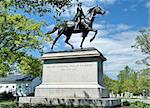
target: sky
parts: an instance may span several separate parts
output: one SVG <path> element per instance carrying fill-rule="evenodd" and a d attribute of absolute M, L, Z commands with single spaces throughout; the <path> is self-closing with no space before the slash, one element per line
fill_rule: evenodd
<path fill-rule="evenodd" d="M 123 70 L 126 65 L 127 65 L 137 71 L 143 68 L 145 68 L 144 65 L 139 65 L 135 63 L 136 61 L 141 59 L 145 57 L 147 55 L 145 55 L 138 50 L 130 47 L 135 44 L 135 39 L 139 34 L 138 30 L 145 28 L 150 28 L 150 1 L 146 0 L 80 0 L 78 1 L 82 2 L 84 13 L 87 14 L 87 10 L 92 7 L 96 6 L 100 6 L 102 8 L 107 12 L 104 16 L 98 15 L 96 17 L 93 27 L 94 28 L 98 30 L 98 33 L 95 39 L 95 40 L 90 43 L 89 41 L 94 34 L 93 32 L 90 32 L 87 37 L 83 45 L 84 48 L 93 47 L 98 49 L 107 59 L 107 60 L 104 64 L 104 73 L 113 79 L 117 79 L 117 75 L 119 74 L 120 70 Z M 29 17 L 38 20 L 45 20 L 47 21 L 49 25 L 45 28 L 43 30 L 45 33 L 53 28 L 56 23 L 52 17 L 55 14 L 51 13 L 47 15 L 42 17 L 36 17 L 31 15 L 27 17 Z M 77 3 L 76 0 L 72 1 L 73 6 L 65 9 L 66 11 L 60 16 L 64 18 L 64 19 L 69 20 L 73 19 L 74 16 L 76 12 Z M 56 47 L 55 45 L 54 50 L 67 50 L 71 49 L 70 46 L 66 45 L 64 41 L 66 36 L 62 36 L 58 41 Z M 70 41 L 74 46 L 76 48 L 80 48 L 80 43 L 82 39 L 80 32 L 79 34 L 73 34 L 71 37 Z M 52 51 L 50 50 L 51 44 L 48 42 L 44 49 L 46 53 L 47 52 Z M 56 37 L 56 33 L 52 34 L 52 38 Z"/>

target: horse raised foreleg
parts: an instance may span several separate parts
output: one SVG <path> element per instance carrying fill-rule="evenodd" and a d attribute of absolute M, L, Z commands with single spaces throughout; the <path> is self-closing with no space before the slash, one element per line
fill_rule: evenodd
<path fill-rule="evenodd" d="M 56 42 L 59 38 L 61 35 L 60 35 L 58 36 L 57 36 L 53 43 L 52 47 L 51 48 L 52 50 Z"/>
<path fill-rule="evenodd" d="M 46 34 L 51 34 L 55 32 L 58 28 L 56 27 L 54 27 L 52 31 L 49 31 L 45 34 L 48 35 Z"/>
<path fill-rule="evenodd" d="M 51 48 L 52 50 L 56 42 L 63 33 L 64 29 L 63 29 L 59 31 L 58 30 L 58 34 L 55 40 L 54 41 L 52 47 Z"/>
<path fill-rule="evenodd" d="M 70 45 L 72 49 L 74 49 L 73 45 L 69 43 L 69 40 L 71 35 L 67 35 L 66 38 L 65 42 L 69 45 Z"/>
<path fill-rule="evenodd" d="M 90 39 L 90 42 L 92 42 L 95 38 L 98 32 L 97 30 L 91 30 L 95 32 L 94 36 Z"/>

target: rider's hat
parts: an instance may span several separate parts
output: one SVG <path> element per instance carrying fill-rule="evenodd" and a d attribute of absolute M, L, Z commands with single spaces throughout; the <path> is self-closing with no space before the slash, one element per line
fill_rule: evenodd
<path fill-rule="evenodd" d="M 83 4 L 80 2 L 79 1 L 78 6 L 81 6 Z"/>

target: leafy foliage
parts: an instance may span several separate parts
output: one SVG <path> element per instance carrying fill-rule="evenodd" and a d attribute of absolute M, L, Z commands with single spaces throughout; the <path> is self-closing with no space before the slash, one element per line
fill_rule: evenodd
<path fill-rule="evenodd" d="M 0 97 L 3 101 L 6 100 L 15 100 L 15 98 L 12 93 L 12 92 L 7 93 L 5 92 L 1 93 L 0 92 Z"/>
<path fill-rule="evenodd" d="M 139 101 L 132 103 L 131 104 L 129 107 L 130 108 L 150 108 L 150 105 L 142 102 L 137 102 Z"/>
<path fill-rule="evenodd" d="M 0 104 L 0 108 L 16 108 L 16 104 L 14 103 L 9 103 L 5 104 Z"/>
<path fill-rule="evenodd" d="M 135 72 L 127 66 L 123 69 L 125 70 L 120 71 L 120 74 L 118 75 L 119 83 L 121 90 L 120 88 L 120 92 L 124 92 L 128 91 L 129 92 L 136 93 L 137 84 L 136 83 L 138 79 L 137 78 L 137 73 Z"/>
<path fill-rule="evenodd" d="M 141 70 L 141 72 L 139 74 L 139 78 L 137 83 L 138 85 L 138 92 L 143 92 L 141 91 L 145 90 L 149 92 L 150 92 L 149 89 L 150 91 L 150 68 L 145 69 Z"/>
<path fill-rule="evenodd" d="M 0 50 L 0 76 L 4 76 L 7 74 L 6 73 L 10 72 L 12 65 L 16 64 L 24 73 L 32 74 L 30 75 L 36 76 L 40 74 L 42 68 L 41 65 L 42 62 L 28 53 L 35 51 L 41 53 L 43 52 L 42 48 L 45 41 L 48 37 L 44 35 L 41 29 L 41 27 L 45 25 L 47 23 L 40 21 L 42 22 L 36 22 L 33 20 L 31 20 L 24 16 L 19 14 L 11 14 L 9 10 L 11 5 L 12 4 L 8 1 L 3 0 L 5 1 L 1 2 L 0 3 Z M 50 36 L 49 39 L 51 39 Z"/>
<path fill-rule="evenodd" d="M 60 13 L 59 10 L 63 10 L 64 11 L 63 7 L 64 8 L 65 6 L 69 6 L 71 5 L 71 1 L 73 0 L 9 0 L 9 5 L 13 6 L 14 8 L 14 10 L 20 9 L 25 11 L 23 12 L 26 12 L 30 14 L 32 13 L 33 14 L 37 14 L 41 16 L 46 14 L 50 12 L 55 9 L 56 11 L 56 12 Z M 8 0 L 0 0 L 3 2 L 7 1 L 8 3 Z"/>
<path fill-rule="evenodd" d="M 150 55 L 150 29 L 145 29 L 140 31 L 141 35 L 137 36 L 136 40 L 136 44 L 133 46 L 142 50 L 141 51 L 145 53 Z"/>
<path fill-rule="evenodd" d="M 103 80 L 105 85 L 110 92 L 112 91 L 117 94 L 119 92 L 119 88 L 118 83 L 119 85 L 118 81 L 114 80 L 113 80 L 107 76 L 105 74 L 104 76 L 104 80 Z"/>
<path fill-rule="evenodd" d="M 124 101 L 123 104 L 125 106 L 130 106 L 130 102 L 126 101 Z"/>
<path fill-rule="evenodd" d="M 145 29 L 140 31 L 141 34 L 138 36 L 137 36 L 136 40 L 136 44 L 133 46 L 131 46 L 141 50 L 141 52 L 145 53 L 146 55 L 147 53 L 147 57 L 141 60 L 141 62 L 138 61 L 137 63 L 142 63 L 148 66 L 150 66 L 150 62 L 149 64 L 150 60 L 150 29 Z"/>
<path fill-rule="evenodd" d="M 136 72 L 129 67 L 127 66 L 123 69 L 125 70 L 121 70 L 118 76 L 118 80 L 113 80 L 106 76 L 104 76 L 104 83 L 110 91 L 112 91 L 117 94 L 118 93 L 130 92 L 136 95 L 137 94 L 142 94 L 143 90 L 147 90 L 145 91 L 149 92 L 150 86 L 150 70 L 149 68 L 141 70 L 142 71 Z"/>

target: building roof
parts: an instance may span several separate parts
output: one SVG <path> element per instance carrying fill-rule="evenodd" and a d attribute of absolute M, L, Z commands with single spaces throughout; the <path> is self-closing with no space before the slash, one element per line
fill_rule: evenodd
<path fill-rule="evenodd" d="M 12 74 L 14 75 L 9 75 L 6 77 L 0 78 L 0 83 L 8 82 L 12 82 L 25 81 L 32 81 L 33 79 L 31 76 L 27 75 L 16 75 Z"/>

